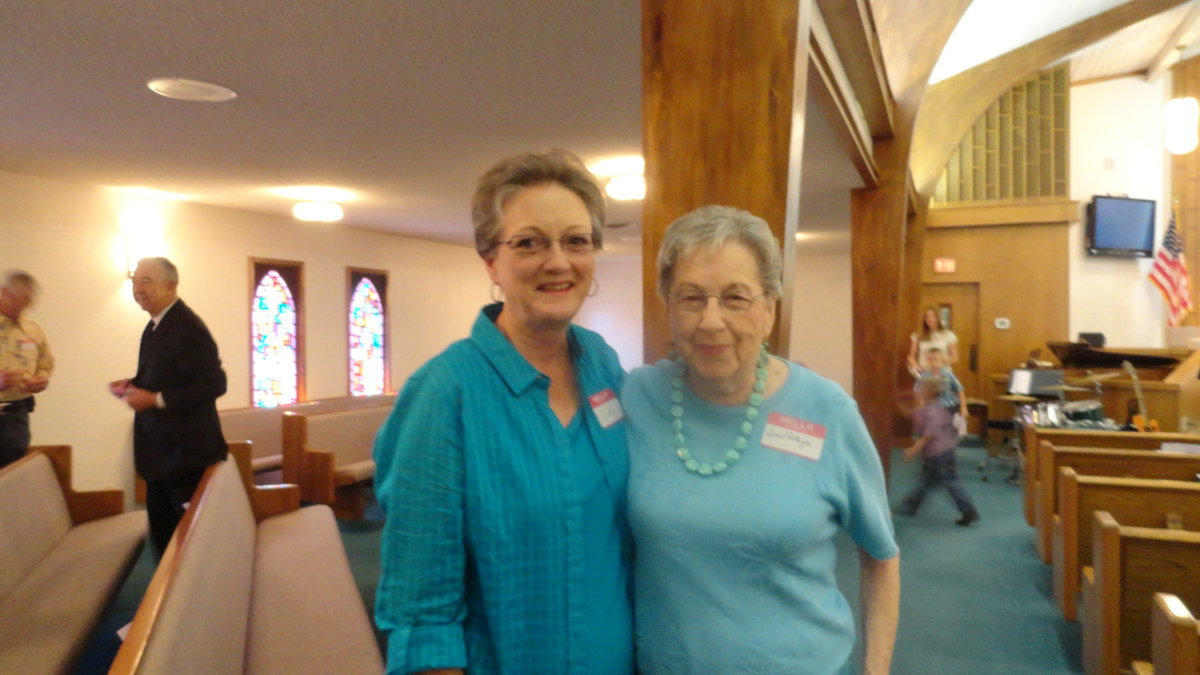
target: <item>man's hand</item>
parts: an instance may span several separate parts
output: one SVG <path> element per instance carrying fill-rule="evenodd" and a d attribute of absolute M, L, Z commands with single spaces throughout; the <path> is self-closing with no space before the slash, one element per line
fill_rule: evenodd
<path fill-rule="evenodd" d="M 23 391 L 34 394 L 44 391 L 48 385 L 48 377 L 44 376 L 36 376 L 25 381 L 22 387 Z"/>
<path fill-rule="evenodd" d="M 125 388 L 124 399 L 130 408 L 138 412 L 155 408 L 157 405 L 157 394 L 131 385 Z"/>
<path fill-rule="evenodd" d="M 110 382 L 108 386 L 111 394 L 118 398 L 124 398 L 126 391 L 129 386 L 130 380 L 128 377 Z"/>
<path fill-rule="evenodd" d="M 0 390 L 7 389 L 11 387 L 16 387 L 20 385 L 20 374 L 15 371 L 10 371 L 0 370 Z"/>

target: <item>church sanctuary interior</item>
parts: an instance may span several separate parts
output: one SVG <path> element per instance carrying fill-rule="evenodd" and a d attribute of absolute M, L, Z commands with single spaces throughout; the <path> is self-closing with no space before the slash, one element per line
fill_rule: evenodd
<path fill-rule="evenodd" d="M 901 613 L 892 673 L 1200 673 L 1200 308 L 1194 281 L 1171 300 L 1151 281 L 1171 227 L 1185 268 L 1200 270 L 1200 0 L 722 0 L 490 1 L 150 0 L 4 0 L 0 17 L 0 267 L 28 271 L 39 286 L 29 313 L 45 330 L 57 364 L 30 417 L 33 447 L 46 448 L 44 468 L 26 458 L 0 471 L 0 568 L 16 564 L 32 499 L 55 502 L 65 543 L 94 520 L 140 511 L 146 495 L 134 471 L 132 413 L 110 394 L 108 382 L 134 375 L 146 313 L 131 299 L 131 273 L 141 257 L 167 256 L 179 267 L 179 295 L 208 324 L 229 382 L 217 405 L 235 461 L 206 475 L 159 570 L 148 550 L 126 555 L 90 592 L 99 599 L 71 625 L 34 621 L 21 580 L 50 574 L 44 560 L 0 579 L 1 672 L 160 672 L 171 626 L 183 621 L 239 664 L 243 647 L 223 644 L 222 624 L 268 622 L 257 608 L 212 607 L 184 553 L 220 551 L 221 565 L 274 570 L 222 586 L 237 597 L 277 597 L 288 585 L 317 586 L 304 602 L 327 611 L 302 627 L 262 627 L 294 659 L 372 652 L 381 638 L 369 624 L 379 563 L 380 512 L 372 493 L 371 442 L 401 387 L 417 368 L 468 332 L 491 287 L 472 238 L 470 202 L 477 178 L 499 158 L 531 149 L 571 149 L 608 188 L 604 245 L 596 260 L 598 288 L 575 320 L 605 336 L 626 371 L 668 355 L 666 309 L 655 292 L 655 255 L 667 224 L 703 203 L 739 206 L 765 218 L 782 245 L 784 290 L 770 350 L 832 379 L 854 397 L 882 459 L 893 505 L 918 479 L 919 467 L 899 459 L 912 434 L 900 405 L 914 386 L 904 361 L 927 306 L 958 336 L 956 365 L 970 408 L 958 468 L 984 519 L 969 528 L 954 527 L 951 505 L 934 500 L 918 518 L 894 518 L 902 561 Z M 1144 226 L 1141 240 L 1104 244 L 1098 232 L 1107 204 Z M 839 580 L 854 599 L 858 560 L 850 543 L 840 554 Z M 264 553 L 271 523 L 286 518 L 298 534 Z M 329 504 L 337 521 L 299 521 L 307 503 Z M 354 583 L 313 584 L 305 569 L 342 579 L 348 566 Z M 243 525 L 248 539 L 234 544 L 214 521 Z M 112 632 L 132 622 L 125 648 Z"/>

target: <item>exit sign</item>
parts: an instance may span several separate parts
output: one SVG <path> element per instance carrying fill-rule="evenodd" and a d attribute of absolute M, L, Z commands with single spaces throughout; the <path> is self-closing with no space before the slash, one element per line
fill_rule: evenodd
<path fill-rule="evenodd" d="M 933 261 L 933 268 L 935 273 L 954 273 L 956 270 L 956 262 L 954 258 L 935 258 Z"/>

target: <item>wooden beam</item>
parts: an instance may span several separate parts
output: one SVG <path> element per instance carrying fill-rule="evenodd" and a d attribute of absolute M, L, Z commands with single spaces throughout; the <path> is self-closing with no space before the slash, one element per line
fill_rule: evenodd
<path fill-rule="evenodd" d="M 927 227 L 935 228 L 1002 225 L 1060 223 L 1077 222 L 1079 218 L 1079 202 L 1071 200 L 1051 200 L 1042 202 L 1020 203 L 975 204 L 970 206 L 941 206 L 930 209 Z"/>
<path fill-rule="evenodd" d="M 1145 78 L 1149 82 L 1155 82 L 1166 70 L 1179 61 L 1182 51 L 1191 44 L 1200 28 L 1200 2 L 1193 1 L 1192 7 L 1154 57 L 1147 68 Z"/>
<path fill-rule="evenodd" d="M 953 150 L 981 114 L 1006 90 L 1030 77 L 1040 69 L 1075 51 L 1131 25 L 1179 5 L 1188 0 L 1134 0 L 1068 27 L 930 86 L 921 106 L 914 138 L 910 167 L 917 191 L 924 196 L 931 195 L 936 186 L 938 178 Z"/>
<path fill-rule="evenodd" d="M 872 138 L 892 137 L 894 125 L 894 102 L 884 67 L 881 47 L 867 0 L 817 0 L 817 7 L 823 23 L 843 66 Z"/>
<path fill-rule="evenodd" d="M 816 102 L 825 109 L 832 120 L 840 142 L 867 187 L 875 187 L 878 182 L 878 170 L 874 160 L 872 133 L 849 77 L 843 65 L 828 29 L 819 12 L 814 10 L 812 14 L 810 46 L 810 66 L 821 86 L 813 87 Z"/>
<path fill-rule="evenodd" d="M 670 350 L 665 307 L 657 294 L 656 254 L 666 227 L 681 215 L 707 203 L 741 207 L 765 219 L 780 240 L 784 253 L 784 292 L 771 342 L 773 351 L 786 356 L 791 295 L 790 277 L 795 264 L 794 239 L 799 201 L 799 168 L 803 137 L 808 51 L 808 20 L 811 0 L 772 0 L 705 3 L 703 11 L 687 0 L 642 0 L 643 132 L 647 193 L 643 203 L 643 267 L 644 357 L 652 363 Z"/>

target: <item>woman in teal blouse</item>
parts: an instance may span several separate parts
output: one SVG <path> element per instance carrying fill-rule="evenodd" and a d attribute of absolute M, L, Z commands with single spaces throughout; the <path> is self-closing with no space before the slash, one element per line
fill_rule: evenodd
<path fill-rule="evenodd" d="M 562 150 L 525 154 L 503 160 L 481 178 L 473 203 L 476 248 L 504 301 L 484 307 L 469 335 L 426 364 L 408 380 L 375 445 L 376 491 L 386 516 L 375 620 L 387 636 L 387 672 L 556 673 L 629 673 L 633 671 L 628 529 L 625 514 L 627 459 L 622 409 L 616 397 L 624 378 L 615 353 L 597 334 L 570 323 L 594 285 L 594 256 L 601 243 L 604 203 L 598 183 L 575 156 Z"/>

